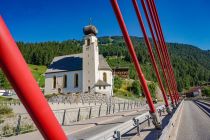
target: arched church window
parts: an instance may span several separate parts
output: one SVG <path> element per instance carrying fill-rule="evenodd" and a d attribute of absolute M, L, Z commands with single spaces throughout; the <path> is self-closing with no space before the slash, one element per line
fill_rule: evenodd
<path fill-rule="evenodd" d="M 67 75 L 64 75 L 63 78 L 63 88 L 67 88 Z"/>
<path fill-rule="evenodd" d="M 77 88 L 79 83 L 77 82 L 79 82 L 78 75 L 79 74 L 75 74 L 74 77 L 74 87 Z"/>
<path fill-rule="evenodd" d="M 55 90 L 56 86 L 56 76 L 54 76 L 53 79 L 53 87 Z"/>
<path fill-rule="evenodd" d="M 107 82 L 107 75 L 104 71 L 103 76 L 103 81 L 106 82 Z"/>

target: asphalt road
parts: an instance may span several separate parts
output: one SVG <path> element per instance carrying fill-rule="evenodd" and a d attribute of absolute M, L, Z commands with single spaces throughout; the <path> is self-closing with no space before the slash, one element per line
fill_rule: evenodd
<path fill-rule="evenodd" d="M 185 101 L 184 104 L 183 112 L 182 113 L 180 125 L 178 131 L 177 140 L 210 140 L 210 117 L 199 108 L 194 102 L 190 101 Z"/>

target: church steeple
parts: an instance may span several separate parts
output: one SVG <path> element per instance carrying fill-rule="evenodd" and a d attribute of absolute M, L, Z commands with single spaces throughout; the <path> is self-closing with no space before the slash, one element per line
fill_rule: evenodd
<path fill-rule="evenodd" d="M 84 41 L 85 39 L 85 42 L 83 46 L 83 92 L 94 92 L 95 90 L 95 85 L 99 78 L 99 74 L 98 70 L 99 66 L 99 59 L 98 44 L 98 40 L 96 36 L 98 32 L 97 28 L 93 25 L 88 25 L 83 28 L 83 32 L 85 36 Z"/>
<path fill-rule="evenodd" d="M 92 35 L 96 36 L 98 32 L 97 28 L 94 26 L 90 24 L 90 25 L 84 27 L 83 29 L 83 33 L 86 35 Z"/>

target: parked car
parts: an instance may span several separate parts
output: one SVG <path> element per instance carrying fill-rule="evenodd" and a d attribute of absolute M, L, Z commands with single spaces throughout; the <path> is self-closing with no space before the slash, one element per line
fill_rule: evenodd
<path fill-rule="evenodd" d="M 0 96 L 4 96 L 2 95 L 7 91 L 3 90 L 0 90 Z"/>
<path fill-rule="evenodd" d="M 3 96 L 12 96 L 12 94 L 7 91 L 6 90 L 3 94 Z"/>

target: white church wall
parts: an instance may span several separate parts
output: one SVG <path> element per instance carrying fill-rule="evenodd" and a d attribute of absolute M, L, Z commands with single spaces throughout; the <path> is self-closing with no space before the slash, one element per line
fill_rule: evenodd
<path fill-rule="evenodd" d="M 108 70 L 99 70 L 99 80 L 102 80 L 103 82 L 103 74 L 106 73 L 107 77 L 107 83 L 111 85 L 112 86 L 107 86 L 104 90 L 104 87 L 101 87 L 101 90 L 98 86 L 96 89 L 97 93 L 98 92 L 112 96 L 113 95 L 112 90 L 113 92 L 112 88 L 113 90 L 113 80 L 112 71 Z"/>
<path fill-rule="evenodd" d="M 45 74 L 45 86 L 44 93 L 47 94 L 55 93 L 58 91 L 54 91 L 57 89 L 53 89 L 53 83 L 52 85 L 53 81 L 53 78 L 47 74 Z"/>
<path fill-rule="evenodd" d="M 76 71 L 66 72 L 53 73 L 45 74 L 45 94 L 59 93 L 58 92 L 59 87 L 61 89 L 61 93 L 65 93 L 72 92 L 72 93 L 81 92 L 82 90 L 82 80 L 83 82 L 82 76 L 83 78 L 82 74 L 83 74 L 81 69 L 80 71 Z M 77 74 L 78 74 L 78 87 L 74 87 L 74 75 Z M 67 87 L 65 88 L 63 88 L 63 83 L 64 85 L 63 79 L 64 75 L 67 75 Z M 56 88 L 53 88 L 53 79 L 54 75 L 56 78 Z"/>
<path fill-rule="evenodd" d="M 99 79 L 102 80 L 103 80 L 103 74 L 106 73 L 107 77 L 107 83 L 111 85 L 112 85 L 113 80 L 112 82 L 113 78 L 112 80 L 112 71 L 108 70 L 99 70 Z"/>
<path fill-rule="evenodd" d="M 96 92 L 108 95 L 108 96 L 112 96 L 112 92 L 110 91 L 112 91 L 112 87 L 110 86 L 105 86 L 107 87 L 102 86 L 101 87 L 97 87 L 95 88 Z"/>

